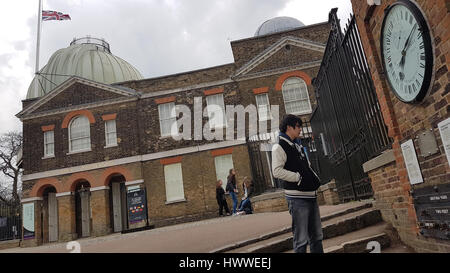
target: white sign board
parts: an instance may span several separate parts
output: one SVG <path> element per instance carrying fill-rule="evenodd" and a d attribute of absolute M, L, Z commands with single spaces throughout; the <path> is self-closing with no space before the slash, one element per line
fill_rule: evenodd
<path fill-rule="evenodd" d="M 439 123 L 438 126 L 440 133 L 444 149 L 444 151 L 445 151 L 448 163 L 450 166 L 450 118 L 447 118 L 447 119 Z"/>
<path fill-rule="evenodd" d="M 420 168 L 412 139 L 411 139 L 400 145 L 401 146 L 402 152 L 405 163 L 407 170 L 410 182 L 412 184 L 422 183 L 423 179 L 421 173 Z"/>
<path fill-rule="evenodd" d="M 35 234 L 34 225 L 34 203 L 26 203 L 24 204 L 23 205 L 23 225 L 24 231 L 23 235 L 24 239 L 29 239 L 34 238 Z"/>

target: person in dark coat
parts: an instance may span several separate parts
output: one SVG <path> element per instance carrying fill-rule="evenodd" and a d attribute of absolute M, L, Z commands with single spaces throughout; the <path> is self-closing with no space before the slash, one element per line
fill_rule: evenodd
<path fill-rule="evenodd" d="M 228 214 L 226 215 L 230 215 L 230 211 L 227 204 L 225 195 L 225 191 L 222 186 L 223 183 L 222 180 L 218 180 L 217 182 L 216 189 L 216 196 L 217 202 L 219 206 L 219 216 L 223 216 L 223 209 L 225 209 L 225 212 Z"/>
<path fill-rule="evenodd" d="M 233 209 L 232 211 L 234 216 L 236 214 L 237 204 L 237 194 L 238 192 L 236 184 L 236 173 L 234 169 L 230 169 L 229 174 L 228 178 L 227 176 L 227 181 L 226 190 L 230 195 L 233 201 Z"/>

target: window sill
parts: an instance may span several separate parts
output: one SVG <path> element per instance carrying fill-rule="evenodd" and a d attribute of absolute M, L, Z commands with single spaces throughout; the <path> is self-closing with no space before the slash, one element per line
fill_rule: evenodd
<path fill-rule="evenodd" d="M 42 159 L 46 159 L 55 158 L 55 155 L 50 155 L 52 156 L 46 156 L 42 157 Z"/>
<path fill-rule="evenodd" d="M 174 200 L 170 201 L 166 201 L 165 203 L 166 205 L 178 203 L 186 202 L 188 201 L 184 198 L 182 199 Z"/>
<path fill-rule="evenodd" d="M 106 148 L 118 147 L 118 144 L 114 144 L 116 145 L 109 145 L 103 147 Z"/>
<path fill-rule="evenodd" d="M 81 153 L 93 151 L 90 149 L 88 149 L 86 150 L 72 151 L 66 154 L 67 155 L 69 155 Z"/>

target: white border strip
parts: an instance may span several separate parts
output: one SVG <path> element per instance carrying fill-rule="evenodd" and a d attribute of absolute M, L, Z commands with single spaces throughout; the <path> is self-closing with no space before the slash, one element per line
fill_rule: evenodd
<path fill-rule="evenodd" d="M 64 192 L 60 193 L 56 193 L 56 197 L 69 196 L 73 194 L 72 192 Z"/>
<path fill-rule="evenodd" d="M 138 180 L 125 182 L 125 186 L 136 185 L 136 184 L 140 184 L 144 183 L 144 180 L 142 179 Z"/>
<path fill-rule="evenodd" d="M 30 198 L 22 199 L 21 202 L 22 204 L 25 203 L 37 201 L 41 201 L 44 199 L 41 197 L 34 197 Z"/>
<path fill-rule="evenodd" d="M 103 190 L 107 190 L 111 189 L 107 186 L 102 186 L 98 187 L 90 188 L 90 190 L 91 192 L 96 191 Z"/>
<path fill-rule="evenodd" d="M 129 157 L 113 160 L 89 164 L 71 167 L 42 172 L 26 175 L 22 175 L 22 181 L 26 181 L 48 177 L 58 176 L 59 175 L 68 174 L 97 169 L 110 167 L 120 165 L 132 163 L 141 161 L 142 157 L 140 156 L 132 156 L 134 157 Z"/>
<path fill-rule="evenodd" d="M 137 156 L 123 158 L 95 163 L 71 167 L 42 172 L 40 172 L 22 176 L 22 181 L 26 181 L 68 174 L 104 168 L 133 163 L 152 160 L 169 157 L 209 150 L 234 146 L 242 145 L 247 142 L 244 140 L 232 140 L 216 143 L 207 144 L 199 146 L 183 148 L 167 151 Z"/>

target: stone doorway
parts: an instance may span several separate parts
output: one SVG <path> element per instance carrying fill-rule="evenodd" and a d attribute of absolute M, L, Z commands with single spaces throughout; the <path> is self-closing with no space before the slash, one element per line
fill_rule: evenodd
<path fill-rule="evenodd" d="M 126 204 L 126 194 L 125 177 L 121 175 L 117 175 L 112 177 L 109 184 L 110 186 L 110 214 L 112 227 L 114 232 L 120 232 L 124 230 L 128 229 L 127 211 Z"/>
<path fill-rule="evenodd" d="M 90 190 L 91 184 L 87 181 L 81 181 L 76 185 L 75 192 L 75 204 L 76 226 L 77 238 L 88 237 L 91 235 L 92 225 L 92 215 L 90 203 L 90 194 L 91 196 Z"/>
<path fill-rule="evenodd" d="M 43 196 L 41 216 L 42 229 L 41 230 L 42 234 L 41 234 L 43 242 L 44 243 L 54 242 L 58 241 L 58 208 L 56 196 L 56 189 L 52 186 L 45 189 L 43 193 Z"/>

